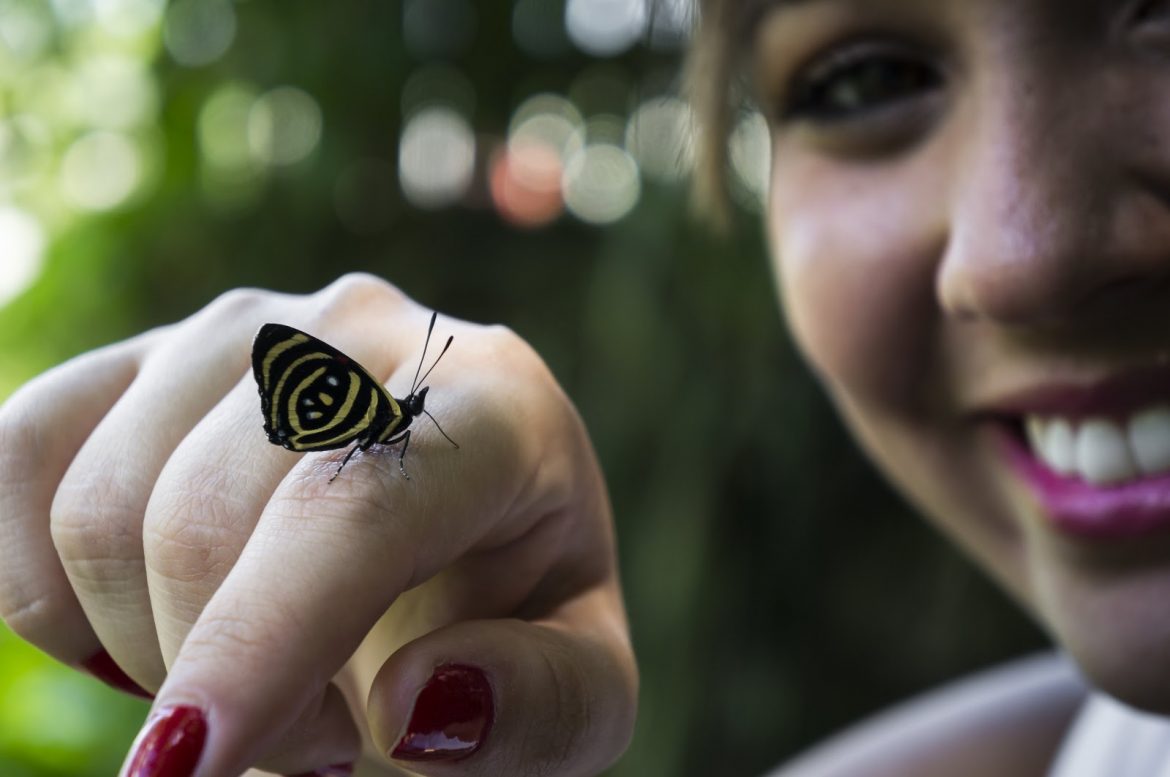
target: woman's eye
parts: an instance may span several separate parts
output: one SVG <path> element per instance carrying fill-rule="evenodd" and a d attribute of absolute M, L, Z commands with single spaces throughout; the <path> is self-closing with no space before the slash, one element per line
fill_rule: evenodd
<path fill-rule="evenodd" d="M 870 52 L 844 53 L 813 65 L 796 82 L 782 112 L 782 119 L 829 123 L 858 118 L 869 112 L 883 109 L 933 90 L 940 85 L 940 75 L 937 70 L 921 61 L 902 55 Z"/>

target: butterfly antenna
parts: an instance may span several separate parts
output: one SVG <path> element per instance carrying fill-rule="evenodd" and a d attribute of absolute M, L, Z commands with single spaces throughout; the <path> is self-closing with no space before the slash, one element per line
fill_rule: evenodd
<path fill-rule="evenodd" d="M 460 446 L 445 432 L 431 413 L 424 408 L 423 412 L 428 416 L 446 439 L 456 448 L 460 448 Z"/>
<path fill-rule="evenodd" d="M 424 350 L 420 358 L 420 360 L 412 386 L 410 393 L 413 394 L 419 382 L 419 375 L 425 356 L 429 342 L 437 317 L 437 311 L 433 311 L 424 345 Z"/>
<path fill-rule="evenodd" d="M 425 383 L 426 379 L 433 370 L 450 346 L 453 340 L 453 335 L 448 337 L 448 339 L 441 352 L 432 365 L 419 382 L 419 384 Z"/>

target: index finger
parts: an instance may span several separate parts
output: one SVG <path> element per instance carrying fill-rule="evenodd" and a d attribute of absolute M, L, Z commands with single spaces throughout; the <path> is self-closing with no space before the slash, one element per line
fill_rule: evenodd
<path fill-rule="evenodd" d="M 465 409 L 485 393 L 460 387 L 461 402 L 448 402 L 453 392 L 436 387 L 437 412 L 462 446 L 455 452 L 436 431 L 422 429 L 411 446 L 411 480 L 401 477 L 397 456 L 373 451 L 350 462 L 339 479 L 329 483 L 345 451 L 303 458 L 277 487 L 237 562 L 189 632 L 156 701 L 155 710 L 199 710 L 206 735 L 197 773 L 203 777 L 235 775 L 262 758 L 322 691 L 401 592 L 417 585 L 481 542 L 510 515 L 519 533 L 546 511 L 540 504 L 516 512 L 513 503 L 535 459 L 507 424 L 484 419 L 500 418 L 499 411 L 478 413 L 476 423 L 461 423 L 455 404 Z"/>

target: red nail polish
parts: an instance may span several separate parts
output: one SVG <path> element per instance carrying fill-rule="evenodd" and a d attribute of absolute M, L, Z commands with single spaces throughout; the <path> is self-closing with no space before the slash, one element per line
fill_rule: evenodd
<path fill-rule="evenodd" d="M 207 733 L 207 725 L 202 713 L 198 708 L 190 706 L 178 706 L 160 712 L 140 735 L 136 748 L 125 773 L 125 777 L 191 777 L 202 753 Z"/>
<path fill-rule="evenodd" d="M 354 763 L 348 763 L 333 765 L 321 768 L 312 772 L 295 775 L 290 775 L 287 777 L 351 777 L 354 771 L 355 767 Z"/>
<path fill-rule="evenodd" d="M 479 748 L 490 730 L 494 715 L 492 691 L 484 673 L 478 668 L 462 665 L 445 665 L 438 668 L 418 695 L 406 733 L 391 753 L 392 758 L 415 761 L 454 760 L 469 756 Z"/>
<path fill-rule="evenodd" d="M 104 648 L 93 656 L 80 664 L 81 668 L 96 678 L 112 687 L 132 695 L 147 699 L 154 699 L 153 695 L 134 682 L 114 661 L 110 655 Z"/>
<path fill-rule="evenodd" d="M 324 766 L 316 771 L 308 771 L 303 773 L 303 775 L 290 775 L 287 777 L 350 777 L 353 772 L 353 764 L 349 763 L 336 763 L 331 766 Z"/>

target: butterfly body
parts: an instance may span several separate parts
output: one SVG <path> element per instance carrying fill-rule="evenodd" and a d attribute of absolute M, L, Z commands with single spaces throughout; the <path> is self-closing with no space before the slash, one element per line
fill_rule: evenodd
<path fill-rule="evenodd" d="M 265 429 L 269 442 L 297 452 L 322 451 L 354 446 L 339 468 L 337 475 L 357 450 L 368 450 L 373 444 L 390 445 L 403 441 L 399 462 L 404 475 L 403 459 L 410 440 L 410 425 L 415 417 L 424 413 L 427 387 L 412 391 L 403 399 L 397 399 L 352 358 L 317 338 L 287 325 L 268 323 L 261 328 L 253 343 L 252 366 L 260 397 Z"/>

